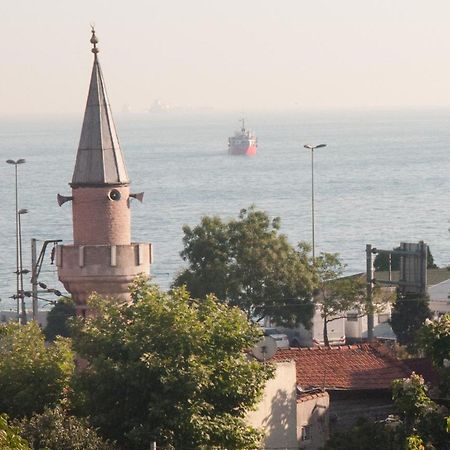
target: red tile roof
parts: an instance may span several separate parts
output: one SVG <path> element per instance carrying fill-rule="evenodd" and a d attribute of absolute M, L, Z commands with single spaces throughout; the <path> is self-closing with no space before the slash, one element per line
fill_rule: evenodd
<path fill-rule="evenodd" d="M 393 379 L 408 377 L 412 371 L 403 361 L 395 359 L 382 344 L 361 344 L 359 345 L 332 347 L 279 349 L 273 358 L 274 361 L 294 360 L 296 362 L 297 384 L 304 389 L 315 387 L 330 389 L 365 390 L 380 389 L 390 389 Z"/>

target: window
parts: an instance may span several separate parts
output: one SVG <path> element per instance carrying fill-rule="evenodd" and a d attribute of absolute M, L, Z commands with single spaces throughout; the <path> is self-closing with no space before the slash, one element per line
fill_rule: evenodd
<path fill-rule="evenodd" d="M 306 425 L 302 427 L 301 432 L 301 441 L 307 441 L 311 440 L 311 427 L 310 425 Z"/>
<path fill-rule="evenodd" d="M 383 313 L 385 314 L 378 314 L 378 323 L 385 323 L 389 321 L 389 314 Z"/>
<path fill-rule="evenodd" d="M 347 320 L 350 321 L 357 321 L 358 319 L 358 314 L 356 313 L 347 313 Z"/>

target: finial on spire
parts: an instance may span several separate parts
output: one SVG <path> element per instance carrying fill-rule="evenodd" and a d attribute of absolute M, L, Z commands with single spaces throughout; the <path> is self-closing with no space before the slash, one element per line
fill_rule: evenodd
<path fill-rule="evenodd" d="M 94 53 L 95 57 L 96 57 L 99 50 L 97 47 L 98 39 L 95 34 L 95 30 L 94 25 L 91 25 L 91 28 L 92 36 L 90 40 L 91 43 L 93 44 L 92 53 Z"/>

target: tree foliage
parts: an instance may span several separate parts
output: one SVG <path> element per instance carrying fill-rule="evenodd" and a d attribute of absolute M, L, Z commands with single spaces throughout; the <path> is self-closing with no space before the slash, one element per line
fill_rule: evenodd
<path fill-rule="evenodd" d="M 92 427 L 91 428 L 86 419 L 81 419 L 68 414 L 66 410 L 60 405 L 52 409 L 46 408 L 41 414 L 36 414 L 29 418 L 24 418 L 19 422 L 20 434 L 27 439 L 33 449 L 38 450 L 45 448 L 47 450 L 113 450 L 115 447 L 111 444 L 103 440 Z"/>
<path fill-rule="evenodd" d="M 414 373 L 408 378 L 393 381 L 393 397 L 395 408 L 401 422 L 398 433 L 406 443 L 406 448 L 411 449 L 415 449 L 422 442 L 424 448 L 443 449 L 448 448 L 447 444 L 450 442 L 450 434 L 447 430 L 447 418 L 443 413 L 441 408 L 428 396 L 428 389 L 421 376 Z"/>
<path fill-rule="evenodd" d="M 107 437 L 117 441 L 124 449 L 145 449 L 149 442 L 156 441 L 161 445 L 172 445 L 175 449 L 188 448 L 208 448 L 239 449 L 256 448 L 260 437 L 259 432 L 246 424 L 244 416 L 260 397 L 266 380 L 272 376 L 272 368 L 249 359 L 244 351 L 255 345 L 261 334 L 259 327 L 250 324 L 239 309 L 226 307 L 211 296 L 198 300 L 192 300 L 184 287 L 165 294 L 143 280 L 139 280 L 132 286 L 132 304 L 115 304 L 96 297 L 91 305 L 99 311 L 99 315 L 77 323 L 74 342 L 77 352 L 86 360 L 87 366 L 79 375 L 77 387 L 79 412 L 90 416 L 93 424 Z"/>
<path fill-rule="evenodd" d="M 429 320 L 425 320 L 425 325 L 420 331 L 420 344 L 426 355 L 431 358 L 435 367 L 439 373 L 441 395 L 444 397 L 450 397 L 450 314 L 446 314 L 433 321 Z"/>
<path fill-rule="evenodd" d="M 389 254 L 385 253 L 378 253 L 374 260 L 374 267 L 376 271 L 389 271 Z M 393 254 L 391 257 L 391 270 L 395 271 L 400 270 L 400 255 Z M 427 269 L 431 269 L 439 267 L 434 263 L 434 259 L 428 246 L 427 249 Z M 401 247 L 397 247 L 392 250 L 396 251 L 401 250 Z"/>
<path fill-rule="evenodd" d="M 404 450 L 398 446 L 394 435 L 391 429 L 382 423 L 375 423 L 364 418 L 357 420 L 356 424 L 349 430 L 344 430 L 336 431 L 330 438 L 321 450 L 376 450 Z"/>
<path fill-rule="evenodd" d="M 397 299 L 393 306 L 390 323 L 399 343 L 406 346 L 409 352 L 413 353 L 417 352 L 419 341 L 419 331 L 426 319 L 429 319 L 432 315 L 429 305 L 429 300 L 428 296 L 423 296 L 416 294 L 406 294 L 404 297 L 398 294 Z"/>
<path fill-rule="evenodd" d="M 68 324 L 68 320 L 76 315 L 76 310 L 75 305 L 72 299 L 63 298 L 59 300 L 53 308 L 49 312 L 47 318 L 47 325 L 44 331 L 46 339 L 49 341 L 55 341 L 56 336 L 69 337 L 71 336 L 70 328 Z"/>
<path fill-rule="evenodd" d="M 174 286 L 185 285 L 195 298 L 203 298 L 212 292 L 221 301 L 240 308 L 251 318 L 258 320 L 269 317 L 277 324 L 290 326 L 300 322 L 308 327 L 313 313 L 311 298 L 314 281 L 314 272 L 308 256 L 308 248 L 302 244 L 296 249 L 289 244 L 285 235 L 279 233 L 280 223 L 279 217 L 271 220 L 266 213 L 251 207 L 241 211 L 237 220 L 224 221 L 218 217 L 203 217 L 200 224 L 193 228 L 184 225 L 184 248 L 180 255 L 188 264 L 188 268 L 178 275 L 174 282 Z"/>
<path fill-rule="evenodd" d="M 0 410 L 15 418 L 25 416 L 29 416 L 35 412 L 42 412 L 44 407 L 56 405 L 64 396 L 74 370 L 73 354 L 68 340 L 59 337 L 53 344 L 46 346 L 43 334 L 36 322 L 31 322 L 24 327 L 14 323 L 0 325 Z"/>
<path fill-rule="evenodd" d="M 0 414 L 0 450 L 31 450 L 30 446 L 29 446 L 27 441 L 20 436 L 20 428 L 13 426 L 8 423 L 8 418 L 6 414 Z"/>

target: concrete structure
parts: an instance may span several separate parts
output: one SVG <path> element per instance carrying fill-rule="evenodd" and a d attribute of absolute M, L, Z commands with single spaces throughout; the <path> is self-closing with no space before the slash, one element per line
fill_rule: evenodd
<path fill-rule="evenodd" d="M 9 310 L 2 310 L 0 313 L 0 323 L 17 322 L 17 311 Z M 36 320 L 39 326 L 43 329 L 47 326 L 47 321 L 48 311 L 40 310 L 37 315 Z M 32 311 L 27 310 L 27 316 L 30 318 Z"/>
<path fill-rule="evenodd" d="M 264 432 L 264 439 L 261 445 L 262 449 L 278 448 L 283 449 L 299 449 L 317 450 L 323 446 L 329 435 L 328 431 L 329 427 L 328 413 L 329 399 L 328 393 L 315 389 L 308 392 L 299 392 L 297 385 L 297 367 L 294 360 L 275 362 L 275 377 L 267 382 L 262 399 L 257 406 L 255 410 L 247 414 L 247 423 Z"/>
<path fill-rule="evenodd" d="M 316 390 L 299 394 L 297 400 L 297 429 L 298 439 L 300 443 L 300 449 L 317 450 L 324 446 L 329 436 L 329 396 L 327 392 Z"/>
<path fill-rule="evenodd" d="M 150 243 L 132 243 L 130 208 L 132 197 L 142 201 L 143 193 L 131 194 L 129 188 L 130 182 L 114 124 L 102 72 L 98 58 L 97 37 L 92 29 L 92 39 L 94 59 L 87 102 L 73 177 L 71 182 L 72 196 L 65 197 L 58 194 L 59 205 L 72 200 L 74 245 L 58 245 L 56 253 L 56 261 L 59 279 L 75 300 L 79 315 L 86 315 L 86 301 L 92 292 L 126 301 L 129 299 L 128 286 L 138 274 L 149 275 L 152 251 Z"/>
<path fill-rule="evenodd" d="M 275 377 L 267 382 L 264 392 L 263 398 L 257 406 L 256 410 L 248 413 L 247 418 L 248 424 L 262 430 L 265 435 L 262 448 L 279 448 L 294 449 L 298 448 L 297 422 L 296 366 L 294 361 L 278 362 L 276 365 Z"/>
<path fill-rule="evenodd" d="M 367 315 L 362 316 L 356 311 L 351 311 L 346 314 L 345 325 L 345 329 L 346 343 L 349 344 L 355 343 L 367 340 L 368 332 Z M 394 341 L 396 337 L 389 323 L 391 316 L 391 304 L 388 303 L 383 309 L 374 314 L 374 328 L 373 332 L 374 336 L 377 340 Z"/>
<path fill-rule="evenodd" d="M 428 287 L 428 293 L 430 300 L 430 308 L 433 314 L 434 318 L 438 318 L 445 314 L 450 314 L 450 279 L 449 279 Z"/>
<path fill-rule="evenodd" d="M 291 347 L 312 347 L 318 345 L 324 345 L 324 325 L 319 308 L 316 308 L 313 315 L 311 328 L 307 329 L 301 324 L 295 328 L 275 327 L 288 336 Z M 330 345 L 341 345 L 345 344 L 345 317 L 341 317 L 328 323 L 328 337 Z"/>

